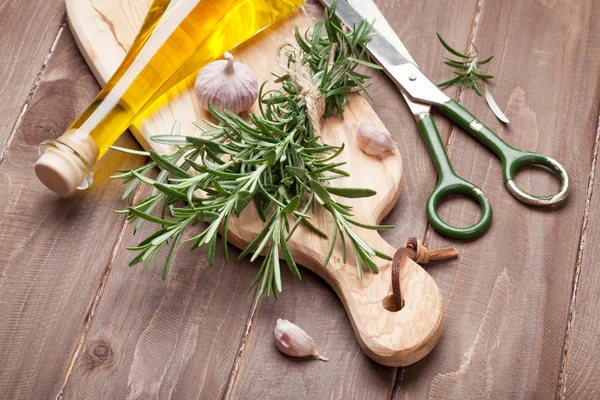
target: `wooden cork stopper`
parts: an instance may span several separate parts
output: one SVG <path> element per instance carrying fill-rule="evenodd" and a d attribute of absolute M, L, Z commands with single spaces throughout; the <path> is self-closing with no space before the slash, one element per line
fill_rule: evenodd
<path fill-rule="evenodd" d="M 99 152 L 98 148 L 94 140 L 85 132 L 78 130 L 69 130 L 56 140 L 48 142 L 46 149 L 35 164 L 35 171 L 38 178 L 44 185 L 54 192 L 62 196 L 68 196 L 75 192 L 82 185 L 86 179 L 91 182 L 91 170 L 97 159 Z"/>

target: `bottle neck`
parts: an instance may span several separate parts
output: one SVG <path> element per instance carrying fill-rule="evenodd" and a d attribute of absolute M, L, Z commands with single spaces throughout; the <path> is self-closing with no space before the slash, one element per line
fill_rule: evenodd
<path fill-rule="evenodd" d="M 98 147 L 92 138 L 87 133 L 80 130 L 69 130 L 57 139 L 44 141 L 39 148 L 40 156 L 35 165 L 35 172 L 41 182 L 51 190 L 60 195 L 67 196 L 71 194 L 77 189 L 87 189 L 93 181 L 92 169 L 99 155 Z"/>

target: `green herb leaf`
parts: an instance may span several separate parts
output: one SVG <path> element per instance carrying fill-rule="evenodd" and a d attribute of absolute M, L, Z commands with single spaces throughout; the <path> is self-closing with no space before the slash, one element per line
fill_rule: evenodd
<path fill-rule="evenodd" d="M 286 240 L 282 240 L 281 245 L 282 251 L 284 255 L 285 260 L 293 276 L 297 278 L 298 280 L 302 280 L 300 273 L 295 262 L 288 246 L 286 242 Z"/>
<path fill-rule="evenodd" d="M 171 135 L 154 135 L 156 136 L 151 136 L 151 140 L 157 143 L 161 144 L 179 146 L 186 146 L 191 144 L 185 136 Z"/>
<path fill-rule="evenodd" d="M 472 56 L 467 54 L 462 53 L 456 50 L 449 45 L 442 37 L 439 33 L 436 33 L 437 36 L 440 42 L 442 43 L 443 47 L 455 56 L 467 59 L 472 58 Z"/>
<path fill-rule="evenodd" d="M 289 214 L 294 212 L 298 206 L 301 200 L 300 196 L 298 195 L 291 200 L 283 210 L 284 212 Z"/>
<path fill-rule="evenodd" d="M 326 190 L 324 186 L 320 184 L 317 180 L 311 179 L 310 178 L 309 183 L 309 184 L 311 188 L 317 196 L 320 202 L 323 203 L 329 203 L 331 200 L 331 198 L 328 191 Z"/>
<path fill-rule="evenodd" d="M 481 61 L 477 61 L 477 64 L 480 65 L 484 65 L 490 62 L 494 57 L 495 56 L 491 56 Z"/>
<path fill-rule="evenodd" d="M 167 171 L 175 176 L 183 178 L 187 178 L 191 177 L 191 175 L 177 166 L 172 164 L 168 162 L 165 158 L 154 151 L 150 151 L 149 153 L 154 162 L 162 169 Z"/>
<path fill-rule="evenodd" d="M 134 155 L 149 156 L 149 152 L 130 149 L 129 149 L 117 146 L 109 146 L 110 149 L 125 153 Z"/>
<path fill-rule="evenodd" d="M 336 187 L 327 186 L 326 189 L 329 193 L 342 197 L 349 198 L 362 198 L 374 196 L 377 192 L 371 189 L 363 188 Z"/>
<path fill-rule="evenodd" d="M 129 207 L 128 210 L 129 213 L 145 220 L 159 224 L 165 226 L 171 226 L 176 225 L 176 221 L 170 221 L 159 218 L 143 212 L 133 207 Z"/>
<path fill-rule="evenodd" d="M 364 60 L 358 59 L 351 57 L 350 57 L 346 60 L 374 69 L 382 69 L 382 67 L 380 65 L 370 62 Z"/>
<path fill-rule="evenodd" d="M 162 279 L 166 280 L 169 271 L 173 261 L 175 253 L 177 249 L 179 243 L 182 237 L 182 232 L 178 234 L 177 234 L 172 245 L 166 260 L 165 265 L 163 270 Z"/>
<path fill-rule="evenodd" d="M 302 180 L 305 179 L 306 175 L 306 169 L 297 167 L 289 166 L 288 167 L 287 165 L 286 170 L 296 177 Z"/>
<path fill-rule="evenodd" d="M 277 155 L 275 151 L 274 150 L 270 150 L 265 153 L 263 158 L 267 161 L 269 165 L 275 165 L 275 164 L 277 161 Z"/>

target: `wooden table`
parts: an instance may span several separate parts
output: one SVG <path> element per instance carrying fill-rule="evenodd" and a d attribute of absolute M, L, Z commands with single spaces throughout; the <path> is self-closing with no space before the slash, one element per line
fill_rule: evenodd
<path fill-rule="evenodd" d="M 64 0 L 0 0 L 0 397 L 8 399 L 241 398 L 253 399 L 522 398 L 600 398 L 600 343 L 597 317 L 600 304 L 600 179 L 595 176 L 599 135 L 600 71 L 600 0 L 569 0 L 379 0 L 380 7 L 425 72 L 439 82 L 451 72 L 442 63 L 443 50 L 434 33 L 439 32 L 451 43 L 466 50 L 473 41 L 482 54 L 497 56 L 487 70 L 496 76 L 489 87 L 512 123 L 502 127 L 481 98 L 472 91 L 448 91 L 512 144 L 556 157 L 569 171 L 573 187 L 568 203 L 556 211 L 527 208 L 512 198 L 503 187 L 498 159 L 463 132 L 451 127 L 440 117 L 438 123 L 457 172 L 483 188 L 494 206 L 494 223 L 485 237 L 470 243 L 453 243 L 461 253 L 459 260 L 431 265 L 429 270 L 441 288 L 445 299 L 445 328 L 439 344 L 429 356 L 411 367 L 396 369 L 376 365 L 361 352 L 340 302 L 323 281 L 304 269 L 302 283 L 286 275 L 285 291 L 279 301 L 245 292 L 258 267 L 246 261 L 207 267 L 204 253 L 180 252 L 166 283 L 158 267 L 146 275 L 141 267 L 127 268 L 131 256 L 124 248 L 136 242 L 123 217 L 112 212 L 123 207 L 120 182 L 108 179 L 115 169 L 139 165 L 143 160 L 112 152 L 100 162 L 92 189 L 62 200 L 38 183 L 33 172 L 39 141 L 59 136 L 98 91 L 98 86 L 77 50 L 65 19 Z M 435 183 L 435 173 L 419 134 L 398 92 L 381 73 L 374 81 L 374 107 L 394 135 L 404 158 L 404 189 L 399 203 L 385 222 L 399 225 L 385 236 L 390 243 L 402 247 L 408 236 L 417 235 L 434 247 L 449 244 L 427 226 L 423 205 Z M 299 361 L 281 356 L 272 343 L 272 330 L 279 317 L 295 321 L 314 337 L 329 362 Z M 468 200 L 455 199 L 441 206 L 448 221 L 465 225 L 476 220 L 478 209 Z M 545 173 L 534 170 L 521 174 L 519 181 L 539 194 L 558 185 Z M 323 11 L 313 0 L 306 7 L 316 19 Z M 119 141 L 120 146 L 137 146 L 127 133 Z"/>

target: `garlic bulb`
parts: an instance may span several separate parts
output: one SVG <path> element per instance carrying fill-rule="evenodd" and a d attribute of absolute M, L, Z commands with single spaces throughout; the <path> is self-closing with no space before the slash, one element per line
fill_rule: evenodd
<path fill-rule="evenodd" d="M 357 141 L 362 151 L 369 155 L 380 156 L 393 150 L 397 146 L 394 140 L 388 132 L 380 130 L 367 123 L 359 123 L 357 130 Z"/>
<path fill-rule="evenodd" d="M 274 330 L 274 338 L 276 347 L 284 354 L 294 357 L 305 357 L 312 356 L 320 360 L 327 361 L 329 360 L 321 356 L 317 350 L 313 339 L 309 336 L 300 328 L 296 325 L 286 320 L 278 319 L 277 324 Z"/>
<path fill-rule="evenodd" d="M 258 94 L 258 82 L 255 74 L 249 67 L 241 63 L 234 61 L 234 57 L 229 53 L 224 53 L 225 60 L 219 60 L 208 64 L 198 73 L 195 84 L 195 90 L 202 105 L 207 110 L 210 103 L 219 110 L 229 110 L 235 113 L 240 113 L 249 109 L 253 105 L 257 98 Z"/>

